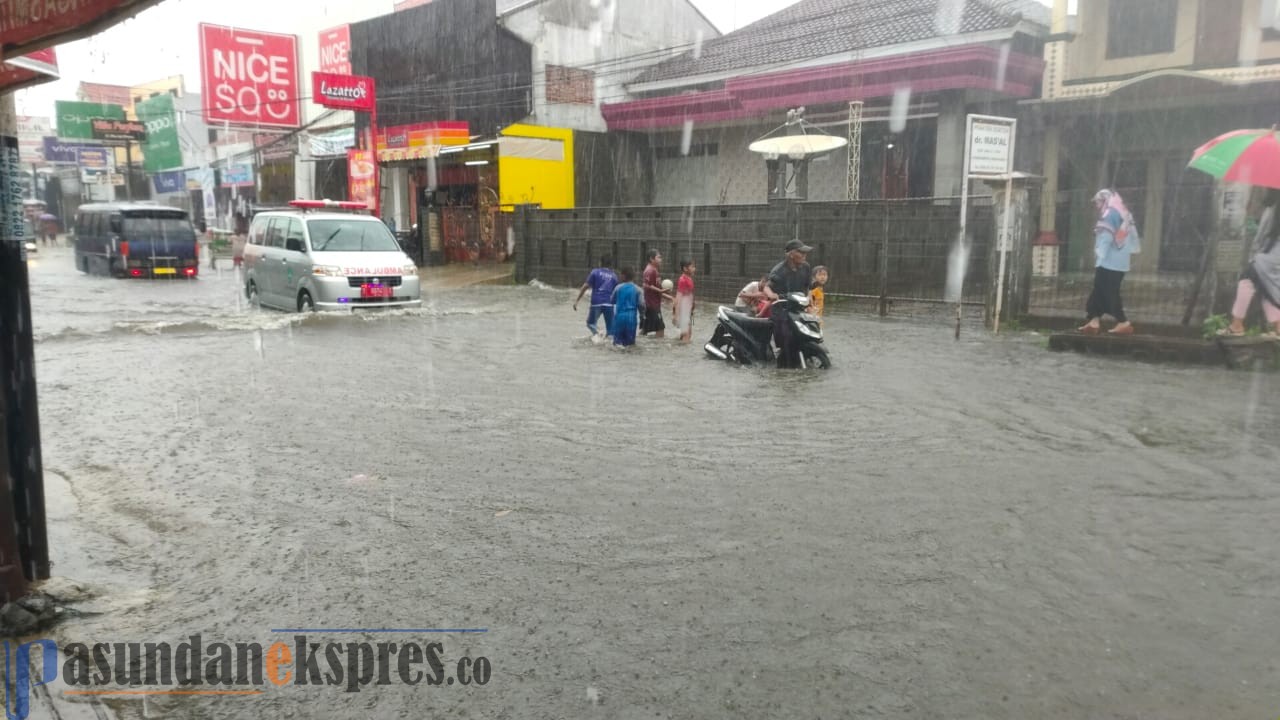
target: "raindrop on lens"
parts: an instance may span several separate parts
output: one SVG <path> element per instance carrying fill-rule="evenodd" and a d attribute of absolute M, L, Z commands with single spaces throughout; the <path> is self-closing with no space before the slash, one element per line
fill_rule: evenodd
<path fill-rule="evenodd" d="M 683 156 L 688 156 L 691 147 L 692 135 L 694 124 L 693 119 L 689 118 L 684 121 L 682 132 L 681 147 L 681 152 Z"/>
<path fill-rule="evenodd" d="M 902 132 L 906 127 L 908 111 L 912 92 L 910 87 L 901 87 L 895 90 L 891 105 L 890 126 L 890 131 L 896 134 Z"/>

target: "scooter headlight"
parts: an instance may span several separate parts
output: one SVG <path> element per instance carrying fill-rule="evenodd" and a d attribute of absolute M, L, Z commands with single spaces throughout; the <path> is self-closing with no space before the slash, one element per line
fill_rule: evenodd
<path fill-rule="evenodd" d="M 799 331 L 799 332 L 813 339 L 822 339 L 822 333 L 803 322 L 794 323 Z"/>

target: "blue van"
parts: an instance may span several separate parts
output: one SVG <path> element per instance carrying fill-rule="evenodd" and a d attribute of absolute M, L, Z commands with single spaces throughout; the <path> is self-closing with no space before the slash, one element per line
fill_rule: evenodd
<path fill-rule="evenodd" d="M 80 206 L 75 223 L 75 261 L 77 269 L 88 274 L 107 275 L 118 277 L 196 277 L 198 273 L 198 249 L 197 235 L 187 212 L 180 209 L 145 203 L 100 203 Z"/>

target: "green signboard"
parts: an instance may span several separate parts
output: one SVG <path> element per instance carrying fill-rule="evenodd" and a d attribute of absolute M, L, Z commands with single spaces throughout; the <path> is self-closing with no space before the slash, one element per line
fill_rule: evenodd
<path fill-rule="evenodd" d="M 136 104 L 135 108 L 138 120 L 145 124 L 147 132 L 147 141 L 142 145 L 144 156 L 144 170 L 152 174 L 184 166 L 176 123 L 173 96 L 167 93 L 163 93 Z"/>
<path fill-rule="evenodd" d="M 71 101 L 57 101 L 55 105 L 57 116 L 56 124 L 58 137 L 64 139 L 94 139 L 92 120 L 97 117 L 124 121 L 126 117 L 123 107 L 118 105 Z"/>

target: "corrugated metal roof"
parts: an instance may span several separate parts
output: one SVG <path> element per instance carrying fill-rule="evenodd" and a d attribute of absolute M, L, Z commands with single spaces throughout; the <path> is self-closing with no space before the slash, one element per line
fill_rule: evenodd
<path fill-rule="evenodd" d="M 1048 28 L 1049 9 L 1035 0 L 802 0 L 790 7 L 734 32 L 704 42 L 699 57 L 687 53 L 652 67 L 638 77 L 636 83 L 653 82 L 765 66 L 783 66 L 787 63 L 842 53 L 960 35 L 1011 28 L 1023 19 Z"/>

